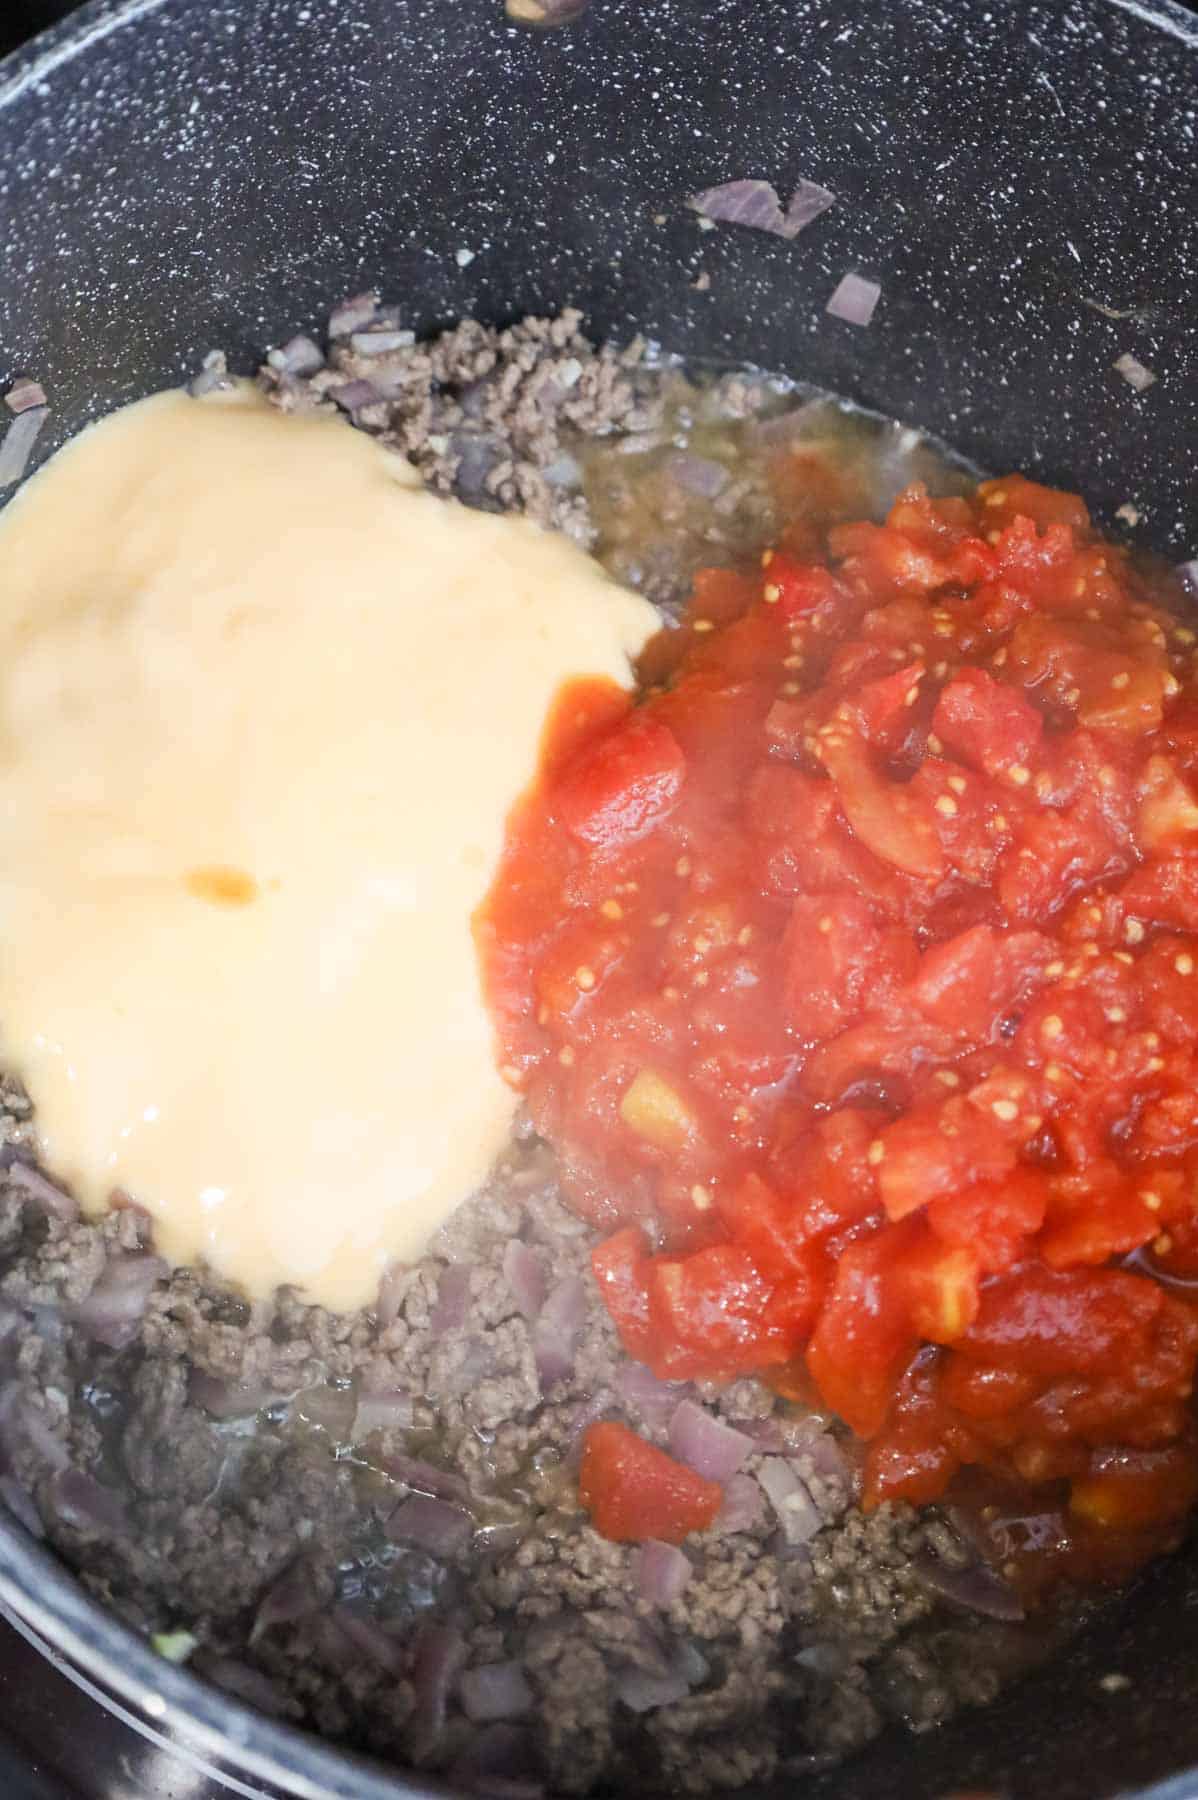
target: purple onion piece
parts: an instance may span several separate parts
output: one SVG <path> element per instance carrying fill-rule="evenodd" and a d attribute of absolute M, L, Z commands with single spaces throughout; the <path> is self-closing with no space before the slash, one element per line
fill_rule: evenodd
<path fill-rule="evenodd" d="M 735 224 L 767 232 L 791 241 L 835 202 L 835 196 L 822 186 L 801 178 L 784 213 L 775 187 L 763 180 L 753 179 L 734 180 L 704 191 L 688 202 L 692 209 L 713 222 Z"/>
<path fill-rule="evenodd" d="M 825 310 L 829 315 L 859 327 L 869 327 L 881 295 L 881 284 L 851 272 L 843 277 L 828 301 Z"/>
<path fill-rule="evenodd" d="M 381 1279 L 375 1310 L 380 1330 L 385 1330 L 398 1319 L 406 1292 L 407 1279 L 410 1272 L 409 1265 L 394 1262 L 386 1270 Z"/>
<path fill-rule="evenodd" d="M 676 1408 L 669 1422 L 668 1439 L 671 1453 L 707 1480 L 723 1483 L 740 1468 L 756 1447 L 752 1439 L 706 1410 L 692 1399 L 685 1399 Z"/>
<path fill-rule="evenodd" d="M 520 1313 L 530 1322 L 536 1319 L 544 1306 L 546 1294 L 546 1273 L 542 1258 L 530 1247 L 517 1238 L 506 1244 L 503 1260 L 503 1273 Z"/>
<path fill-rule="evenodd" d="M 789 1462 L 780 1457 L 767 1457 L 762 1459 L 757 1478 L 773 1508 L 786 1543 L 793 1546 L 808 1543 L 822 1527 L 823 1519 L 804 1484 Z"/>
<path fill-rule="evenodd" d="M 781 1422 L 777 1416 L 769 1416 L 765 1418 L 742 1420 L 737 1428 L 746 1436 L 751 1439 L 757 1452 L 781 1452 L 787 1448 L 782 1432 Z"/>
<path fill-rule="evenodd" d="M 333 339 L 349 336 L 353 332 L 364 329 L 374 321 L 379 311 L 379 296 L 373 289 L 360 294 L 349 297 L 334 307 L 329 316 L 328 325 L 328 336 Z"/>
<path fill-rule="evenodd" d="M 664 471 L 668 479 L 678 488 L 700 499 L 715 500 L 729 482 L 729 472 L 722 464 L 712 459 L 685 452 L 674 452 L 665 460 Z"/>
<path fill-rule="evenodd" d="M 34 409 L 47 407 L 47 396 L 41 384 L 29 378 L 22 378 L 16 381 L 5 396 L 5 404 L 11 413 L 18 414 Z"/>
<path fill-rule="evenodd" d="M 464 1477 L 455 1472 L 443 1469 L 422 1459 L 401 1453 L 381 1458 L 378 1465 L 384 1472 L 417 1492 L 444 1500 L 466 1502 L 469 1497 L 469 1487 Z"/>
<path fill-rule="evenodd" d="M 198 1667 L 203 1676 L 223 1690 L 269 1716 L 281 1718 L 291 1710 L 286 1698 L 271 1680 L 259 1670 L 232 1658 L 206 1656 Z"/>
<path fill-rule="evenodd" d="M 642 1598 L 655 1607 L 667 1609 L 678 1600 L 692 1577 L 693 1567 L 685 1552 L 678 1547 L 655 1540 L 649 1540 L 640 1547 L 637 1563 L 637 1576 L 638 1588 Z"/>
<path fill-rule="evenodd" d="M 586 1321 L 587 1295 L 582 1281 L 576 1277 L 569 1277 L 558 1284 L 549 1295 L 534 1326 L 533 1346 L 536 1363 L 543 1390 L 573 1374 L 577 1341 Z"/>
<path fill-rule="evenodd" d="M 650 1675 L 641 1670 L 629 1669 L 621 1676 L 616 1687 L 617 1698 L 633 1712 L 640 1714 L 674 1703 L 689 1696 L 690 1686 L 682 1674 L 674 1673 L 659 1677 Z"/>
<path fill-rule="evenodd" d="M 376 1620 L 346 1607 L 337 1607 L 332 1614 L 332 1621 L 357 1650 L 391 1674 L 398 1676 L 403 1672 L 406 1660 L 403 1648 L 398 1641 L 390 1636 Z"/>
<path fill-rule="evenodd" d="M 606 1416 L 611 1409 L 609 1397 L 605 1390 L 600 1389 L 579 1403 L 570 1422 L 568 1434 L 569 1449 L 568 1460 L 572 1463 L 581 1457 L 583 1439 L 587 1430 Z"/>
<path fill-rule="evenodd" d="M 312 338 L 304 334 L 297 334 L 282 346 L 269 352 L 267 358 L 268 365 L 281 373 L 297 376 L 313 374 L 324 366 L 325 358 L 320 348 Z"/>
<path fill-rule="evenodd" d="M 739 225 L 784 237 L 788 235 L 786 221 L 776 190 L 771 184 L 759 179 L 741 179 L 724 183 L 703 191 L 690 199 L 688 206 L 702 217 L 714 222 Z"/>
<path fill-rule="evenodd" d="M 1179 563 L 1176 568 L 1176 573 L 1182 585 L 1194 598 L 1198 600 L 1198 558 Z"/>
<path fill-rule="evenodd" d="M 50 1180 L 41 1170 L 26 1162 L 14 1161 L 6 1171 L 8 1181 L 16 1186 L 48 1215 L 68 1224 L 75 1222 L 79 1216 L 79 1207 L 74 1198 Z"/>
<path fill-rule="evenodd" d="M 735 1473 L 726 1484 L 723 1504 L 713 1527 L 722 1536 L 755 1528 L 762 1519 L 762 1492 L 758 1483 L 749 1475 Z"/>
<path fill-rule="evenodd" d="M 820 1425 L 804 1430 L 804 1422 L 784 1421 L 782 1427 L 783 1446 L 790 1455 L 810 1462 L 810 1473 L 851 1493 L 856 1489 L 857 1477 L 837 1439 Z"/>
<path fill-rule="evenodd" d="M 476 1723 L 490 1723 L 515 1719 L 524 1716 L 534 1706 L 534 1696 L 520 1662 L 513 1660 L 477 1666 L 464 1672 L 459 1681 L 459 1699 L 467 1717 Z"/>
<path fill-rule="evenodd" d="M 203 357 L 199 371 L 189 384 L 189 394 L 198 399 L 217 391 L 226 391 L 234 387 L 234 381 L 229 373 L 225 353 L 219 350 L 211 350 Z"/>
<path fill-rule="evenodd" d="M 359 1396 L 351 1428 L 351 1441 L 355 1444 L 361 1443 L 375 1433 L 381 1431 L 410 1429 L 415 1414 L 412 1394 L 396 1389 L 379 1392 L 365 1392 Z"/>
<path fill-rule="evenodd" d="M 448 1265 L 440 1277 L 437 1299 L 430 1318 L 430 1329 L 439 1336 L 459 1327 L 465 1322 L 470 1303 L 473 1266 L 465 1263 Z"/>
<path fill-rule="evenodd" d="M 254 1643 L 265 1633 L 280 1625 L 292 1623 L 319 1610 L 321 1604 L 307 1560 L 301 1558 L 292 1562 L 268 1588 L 259 1603 L 249 1641 Z"/>
<path fill-rule="evenodd" d="M 162 1258 L 142 1253 L 111 1258 L 87 1297 L 71 1306 L 69 1314 L 76 1324 L 95 1340 L 114 1350 L 124 1349 L 138 1337 L 150 1293 L 157 1283 L 169 1275 L 169 1266 Z"/>
<path fill-rule="evenodd" d="M 661 1381 L 644 1365 L 634 1362 L 621 1363 L 616 1376 L 616 1387 L 623 1404 L 652 1428 L 664 1430 L 678 1403 L 687 1394 L 686 1386 Z"/>
<path fill-rule="evenodd" d="M 74 1529 L 89 1532 L 108 1539 L 128 1537 L 130 1529 L 125 1502 L 120 1495 L 85 1472 L 72 1467 L 60 1470 L 52 1477 L 47 1490 L 47 1503 L 59 1522 Z"/>
<path fill-rule="evenodd" d="M 330 396 L 341 409 L 353 416 L 367 407 L 380 403 L 384 397 L 373 383 L 366 379 L 348 381 L 330 389 Z"/>
<path fill-rule="evenodd" d="M 385 1528 L 386 1534 L 393 1542 L 411 1544 L 433 1556 L 451 1558 L 461 1553 L 468 1547 L 473 1535 L 473 1520 L 465 1510 L 442 1500 L 416 1493 L 401 1503 L 387 1521 Z"/>
<path fill-rule="evenodd" d="M 926 1548 L 917 1553 L 912 1566 L 916 1577 L 929 1592 L 967 1611 L 1004 1622 L 1018 1622 L 1025 1617 L 1024 1608 L 1010 1585 L 983 1561 L 960 1570 L 951 1568 Z"/>
<path fill-rule="evenodd" d="M 1158 378 L 1155 373 L 1133 355 L 1125 352 L 1116 359 L 1113 368 L 1139 394 L 1155 384 Z"/>
<path fill-rule="evenodd" d="M 350 335 L 350 347 L 357 354 L 367 356 L 381 355 L 414 346 L 415 334 L 412 330 L 382 330 L 376 329 L 355 332 Z"/>
<path fill-rule="evenodd" d="M 449 1695 L 466 1660 L 466 1647 L 460 1632 L 449 1626 L 430 1622 L 421 1627 L 417 1636 L 411 1671 L 416 1707 L 408 1745 L 414 1757 L 421 1759 L 434 1747 L 443 1731 Z"/>
<path fill-rule="evenodd" d="M 794 190 L 785 214 L 786 236 L 793 238 L 835 204 L 837 196 L 821 185 L 801 177 Z"/>

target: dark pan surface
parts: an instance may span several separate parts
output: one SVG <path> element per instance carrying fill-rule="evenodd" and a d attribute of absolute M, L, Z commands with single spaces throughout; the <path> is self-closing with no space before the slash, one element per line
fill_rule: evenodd
<path fill-rule="evenodd" d="M 932 429 L 986 467 L 1014 467 L 1084 490 L 1108 525 L 1124 503 L 1142 516 L 1131 536 L 1176 559 L 1198 551 L 1198 302 L 1198 22 L 1180 7 L 1123 0 L 596 0 L 588 24 L 546 36 L 507 26 L 496 0 L 103 0 L 8 64 L 0 78 L 0 378 L 36 371 L 55 400 L 53 442 L 113 406 L 186 374 L 209 346 L 224 345 L 245 368 L 262 345 L 318 320 L 330 298 L 376 282 L 419 329 L 471 313 L 495 320 L 576 302 L 597 334 L 645 332 L 677 351 L 758 361 Z M 897 1738 L 808 1792 L 859 1800 L 985 1790 L 1029 1800 L 1095 1800 L 1176 1774 L 1161 1799 L 1198 1794 L 1198 1575 L 1185 1556 L 1154 1574 L 1091 1642 L 993 1709 L 919 1741 Z M 158 1693 L 172 1720 L 200 1713 L 204 1735 L 232 1727 L 234 1755 L 309 1795 L 397 1793 L 162 1669 L 0 1525 L 0 1590 L 128 1691 Z M 694 191 L 730 176 L 764 175 L 785 190 L 801 173 L 832 187 L 842 203 L 792 245 L 728 228 L 704 233 L 682 203 Z M 826 297 L 850 268 L 881 280 L 885 297 L 866 332 L 824 317 Z M 1138 397 L 1110 368 L 1124 350 L 1157 371 L 1158 383 Z"/>

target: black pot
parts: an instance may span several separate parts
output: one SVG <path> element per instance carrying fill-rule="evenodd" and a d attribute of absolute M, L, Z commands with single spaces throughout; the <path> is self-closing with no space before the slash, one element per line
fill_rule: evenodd
<path fill-rule="evenodd" d="M 1198 20 L 1162 0 L 594 0 L 588 20 L 544 35 L 508 24 L 500 0 L 101 0 L 0 67 L 0 378 L 36 372 L 56 408 L 42 451 L 104 411 L 186 375 L 214 345 L 248 368 L 263 345 L 318 320 L 334 297 L 377 283 L 420 330 L 469 314 L 496 320 L 577 303 L 595 334 L 649 334 L 673 349 L 780 368 L 937 432 L 984 467 L 1024 471 L 1084 491 L 1104 526 L 1177 560 L 1198 552 L 1198 304 L 1195 300 Z M 1186 1552 L 1151 1574 L 1064 1658 L 998 1704 L 919 1740 L 896 1734 L 804 1793 L 864 1800 L 976 1790 L 1029 1800 L 1083 1800 L 1136 1790 L 1167 1800 L 1198 1794 L 1198 1566 Z M 254 1783 L 315 1800 L 383 1800 L 422 1791 L 256 1716 L 163 1661 L 92 1604 L 64 1571 L 6 1520 L 0 1523 L 0 1598 L 92 1676 Z M 784 188 L 802 173 L 833 188 L 841 203 L 794 244 L 728 228 L 701 233 L 686 196 L 726 177 L 761 174 Z M 868 331 L 827 318 L 823 305 L 848 269 L 879 279 L 884 298 Z M 1159 376 L 1140 396 L 1112 370 L 1128 351 Z"/>

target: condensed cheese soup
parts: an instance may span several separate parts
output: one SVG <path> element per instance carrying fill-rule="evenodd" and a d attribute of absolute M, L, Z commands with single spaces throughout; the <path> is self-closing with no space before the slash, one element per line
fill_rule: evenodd
<path fill-rule="evenodd" d="M 545 714 L 564 680 L 588 673 L 631 685 L 630 662 L 654 626 L 654 613 L 563 538 L 429 496 L 407 465 L 334 418 L 282 416 L 244 389 L 203 403 L 169 392 L 121 410 L 62 450 L 0 517 L 0 1057 L 29 1085 L 46 1165 L 95 1213 L 120 1189 L 153 1214 L 157 1247 L 174 1262 L 203 1261 L 256 1296 L 289 1282 L 336 1310 L 370 1302 L 386 1262 L 420 1255 L 437 1224 L 483 1179 L 509 1128 L 515 1095 L 498 1073 L 470 924 L 494 874 L 508 810 L 534 774 Z"/>

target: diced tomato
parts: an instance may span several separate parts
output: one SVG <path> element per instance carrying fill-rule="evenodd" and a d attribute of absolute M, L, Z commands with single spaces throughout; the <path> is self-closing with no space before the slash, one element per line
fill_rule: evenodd
<path fill-rule="evenodd" d="M 897 1269 L 908 1319 L 916 1334 L 931 1343 L 948 1344 L 963 1336 L 978 1315 L 980 1258 L 971 1248 L 947 1245 L 927 1230 L 905 1249 Z"/>
<path fill-rule="evenodd" d="M 1135 871 L 1121 887 L 1119 898 L 1125 919 L 1174 927 L 1184 931 L 1198 933 L 1198 851 L 1185 850 L 1163 859 L 1152 859 Z"/>
<path fill-rule="evenodd" d="M 1095 536 L 1081 501 L 1012 477 L 951 499 L 908 488 L 882 525 L 863 520 L 865 463 L 819 451 L 780 455 L 775 497 L 786 515 L 775 549 L 748 571 L 702 570 L 681 630 L 665 631 L 640 666 L 645 691 L 636 706 L 611 682 L 568 683 L 551 715 L 540 780 L 513 811 L 499 876 L 474 928 L 504 1068 L 556 1156 L 563 1196 L 608 1237 L 592 1252 L 595 1276 L 626 1349 L 663 1378 L 723 1381 L 754 1372 L 800 1403 L 827 1405 L 869 1439 L 863 1503 L 999 1490 L 1028 1515 L 996 1522 L 992 1541 L 1033 1593 L 1061 1574 L 1125 1572 L 1175 1538 L 1198 1483 L 1193 1393 L 1198 1354 L 1198 1267 L 1198 674 L 1168 581 Z"/>
<path fill-rule="evenodd" d="M 998 682 L 981 668 L 964 668 L 942 689 L 932 720 L 932 730 L 950 752 L 969 765 L 991 776 L 1003 775 L 1015 767 L 1028 767 L 1044 731 L 1041 715 L 1014 689 Z"/>
<path fill-rule="evenodd" d="M 1000 867 L 996 889 L 1005 912 L 1013 922 L 1045 922 L 1079 886 L 1125 873 L 1129 860 L 1114 841 L 1097 806 L 1086 799 L 1067 812 L 1048 811 L 1025 816 Z"/>
<path fill-rule="evenodd" d="M 1142 776 L 1138 836 L 1141 844 L 1150 851 L 1162 851 L 1174 846 L 1192 845 L 1198 830 L 1198 803 L 1190 787 L 1170 760 L 1162 755 L 1152 755 L 1146 762 Z"/>
<path fill-rule="evenodd" d="M 919 701 L 925 666 L 917 661 L 859 686 L 849 702 L 850 709 L 864 735 L 875 747 L 893 753 L 898 750 L 909 727 L 913 709 Z"/>
<path fill-rule="evenodd" d="M 927 1217 L 932 1230 L 944 1243 L 973 1251 L 984 1271 L 1001 1272 L 1020 1259 L 1028 1240 L 1042 1227 L 1048 1203 L 1048 1180 L 1041 1172 L 1029 1170 L 1014 1170 L 1001 1180 L 976 1184 L 958 1191 L 945 1193 L 929 1202 Z"/>
<path fill-rule="evenodd" d="M 680 1545 L 689 1534 L 705 1530 L 714 1522 L 724 1499 L 720 1485 L 704 1479 L 618 1422 L 606 1421 L 590 1426 L 585 1434 L 579 1476 L 579 1497 L 598 1533 L 615 1542 L 642 1542 L 652 1539 Z"/>
<path fill-rule="evenodd" d="M 646 1361 L 652 1353 L 653 1343 L 649 1311 L 649 1281 L 651 1258 L 642 1231 L 630 1225 L 595 1246 L 591 1258 L 593 1271 L 601 1296 L 616 1326 L 625 1349 L 636 1361 Z"/>
<path fill-rule="evenodd" d="M 1125 1191 L 1087 1197 L 1067 1207 L 1057 1205 L 1051 1208 L 1048 1224 L 1040 1240 L 1039 1253 L 1050 1268 L 1061 1270 L 1084 1265 L 1099 1265 L 1140 1247 L 1158 1234 L 1160 1223 L 1157 1210 L 1152 1209 L 1133 1188 Z"/>
<path fill-rule="evenodd" d="M 1064 524 L 1079 535 L 1089 529 L 1089 511 L 1079 496 L 1040 485 L 1021 475 L 1012 475 L 980 483 L 977 496 L 985 521 L 1000 530 L 1018 517 L 1026 518 L 1041 532 L 1053 524 Z"/>
<path fill-rule="evenodd" d="M 879 1192 L 889 1218 L 901 1220 L 941 1195 L 955 1193 L 976 1182 L 997 1182 L 1015 1167 L 1016 1154 L 1002 1126 L 991 1113 L 984 1113 L 959 1096 L 939 1105 L 912 1111 L 889 1127 L 877 1139 L 876 1163 Z"/>
<path fill-rule="evenodd" d="M 609 735 L 582 750 L 560 775 L 553 797 L 554 808 L 572 837 L 599 851 L 610 851 L 638 840 L 669 816 L 677 802 L 686 773 L 684 755 L 670 730 L 642 709 Z"/>
<path fill-rule="evenodd" d="M 785 1359 L 791 1350 L 766 1314 L 773 1290 L 746 1251 L 733 1244 L 717 1244 L 680 1258 L 660 1257 L 653 1259 L 649 1292 L 650 1318 L 654 1342 L 647 1361 L 661 1378 L 718 1378 L 746 1372 Z"/>
<path fill-rule="evenodd" d="M 703 568 L 695 572 L 689 618 L 725 624 L 742 616 L 759 597 L 762 585 L 759 578 L 726 568 Z"/>
<path fill-rule="evenodd" d="M 806 1360 L 824 1401 L 861 1436 L 870 1437 L 881 1429 L 893 1399 L 896 1379 L 918 1346 L 918 1334 L 911 1324 L 894 1271 L 898 1253 L 886 1232 L 846 1248 L 838 1260 L 833 1285 L 809 1344 Z"/>
<path fill-rule="evenodd" d="M 899 783 L 888 781 L 872 766 L 867 746 L 855 732 L 832 730 L 820 742 L 819 755 L 834 780 L 843 810 L 855 834 L 877 856 L 906 874 L 929 880 L 938 880 L 943 870 L 943 857 L 930 809 L 917 803 Z"/>
<path fill-rule="evenodd" d="M 822 611 L 826 612 L 836 607 L 842 596 L 835 578 L 827 568 L 816 565 L 803 565 L 781 552 L 774 552 L 764 569 L 764 599 L 769 604 L 776 605 L 781 615 L 787 618 L 799 618 Z"/>
<path fill-rule="evenodd" d="M 892 927 L 880 927 L 864 902 L 846 896 L 826 901 L 815 897 L 796 899 L 782 943 L 783 1001 L 791 1027 L 803 1038 L 817 1040 L 833 1036 L 861 1007 L 868 994 L 875 1002 L 898 987 L 913 973 L 918 958 L 911 935 Z"/>
<path fill-rule="evenodd" d="M 910 989 L 913 1001 L 925 1017 L 975 1043 L 989 1039 L 1002 1018 L 1037 985 L 1054 952 L 1050 941 L 1035 931 L 999 933 L 989 925 L 978 925 L 928 950 L 921 959 L 918 974 Z"/>

